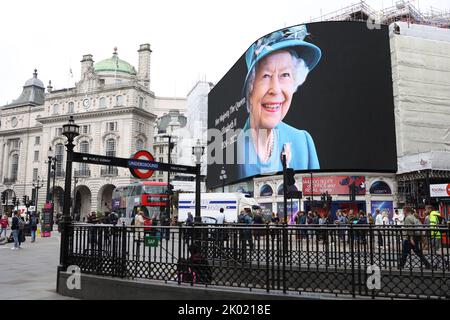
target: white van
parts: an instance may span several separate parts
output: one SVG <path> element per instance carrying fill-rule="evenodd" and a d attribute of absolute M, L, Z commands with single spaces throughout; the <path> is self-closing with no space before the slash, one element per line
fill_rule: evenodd
<path fill-rule="evenodd" d="M 207 217 L 214 218 L 219 225 L 225 222 L 230 223 L 237 223 L 239 213 L 246 208 L 252 209 L 254 206 L 258 206 L 258 204 L 254 198 L 245 197 L 245 195 L 241 193 L 201 193 L 201 216 L 203 221 Z M 188 216 L 189 211 L 195 218 L 195 193 L 179 193 L 178 212 L 178 222 L 185 222 Z M 224 210 L 224 214 L 219 213 L 222 207 Z"/>

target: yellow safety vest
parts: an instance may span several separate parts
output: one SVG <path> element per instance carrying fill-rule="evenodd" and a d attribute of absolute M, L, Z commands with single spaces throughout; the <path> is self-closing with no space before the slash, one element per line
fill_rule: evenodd
<path fill-rule="evenodd" d="M 438 217 L 440 217 L 440 213 L 437 211 L 432 211 L 430 214 L 430 229 L 433 228 L 437 228 L 439 223 L 439 221 Z M 431 231 L 431 238 L 441 239 L 441 232 L 439 231 Z"/>

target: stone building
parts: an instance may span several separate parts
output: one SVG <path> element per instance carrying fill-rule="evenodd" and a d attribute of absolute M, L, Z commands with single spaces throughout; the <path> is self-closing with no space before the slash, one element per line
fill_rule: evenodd
<path fill-rule="evenodd" d="M 177 98 L 158 98 L 151 90 L 151 49 L 149 44 L 141 44 L 138 51 L 138 68 L 119 58 L 116 47 L 111 57 L 95 63 L 91 54 L 83 55 L 81 62 L 81 77 L 74 87 L 54 90 L 50 81 L 46 93 L 43 83 L 37 77 L 37 71 L 25 84 L 21 96 L 10 104 L 1 107 L 0 120 L 0 191 L 8 190 L 8 194 L 15 194 L 20 200 L 24 194 L 38 200 L 38 209 L 42 208 L 47 194 L 48 150 L 51 146 L 57 158 L 54 194 L 52 186 L 50 192 L 54 195 L 55 213 L 62 211 L 62 199 L 64 184 L 66 155 L 64 146 L 66 138 L 61 135 L 62 127 L 72 115 L 80 128 L 80 134 L 75 140 L 75 151 L 80 152 L 128 158 L 138 150 L 145 149 L 153 153 L 153 131 L 157 117 L 175 108 L 185 110 L 185 99 Z M 136 181 L 130 174 L 129 169 L 74 163 L 73 168 L 74 211 L 83 217 L 91 211 L 104 211 L 110 209 L 112 193 L 115 188 Z M 38 180 L 44 185 L 37 192 L 36 185 Z"/>

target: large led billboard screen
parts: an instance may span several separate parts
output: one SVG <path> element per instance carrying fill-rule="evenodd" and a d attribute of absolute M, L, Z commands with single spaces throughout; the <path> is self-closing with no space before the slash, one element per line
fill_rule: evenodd
<path fill-rule="evenodd" d="M 384 26 L 375 27 L 359 22 L 323 22 L 286 27 L 256 40 L 211 91 L 208 96 L 208 167 L 207 184 L 209 188 L 220 186 L 225 169 L 227 184 L 256 176 L 275 174 L 282 171 L 281 154 L 286 154 L 287 166 L 298 172 L 325 171 L 397 172 L 392 78 L 388 28 Z"/>

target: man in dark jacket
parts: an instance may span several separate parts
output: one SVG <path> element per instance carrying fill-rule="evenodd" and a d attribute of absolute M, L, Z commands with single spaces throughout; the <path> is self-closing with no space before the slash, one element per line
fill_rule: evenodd
<path fill-rule="evenodd" d="M 37 226 L 39 222 L 38 218 L 38 214 L 37 213 L 33 213 L 30 218 L 30 223 L 29 221 L 31 233 L 31 241 L 32 243 L 35 242 L 36 236 Z"/>
<path fill-rule="evenodd" d="M 14 215 L 12 219 L 12 223 L 11 228 L 14 241 L 14 246 L 10 249 L 14 250 L 18 250 L 20 246 L 19 241 L 19 215 L 18 211 L 14 211 Z"/>

